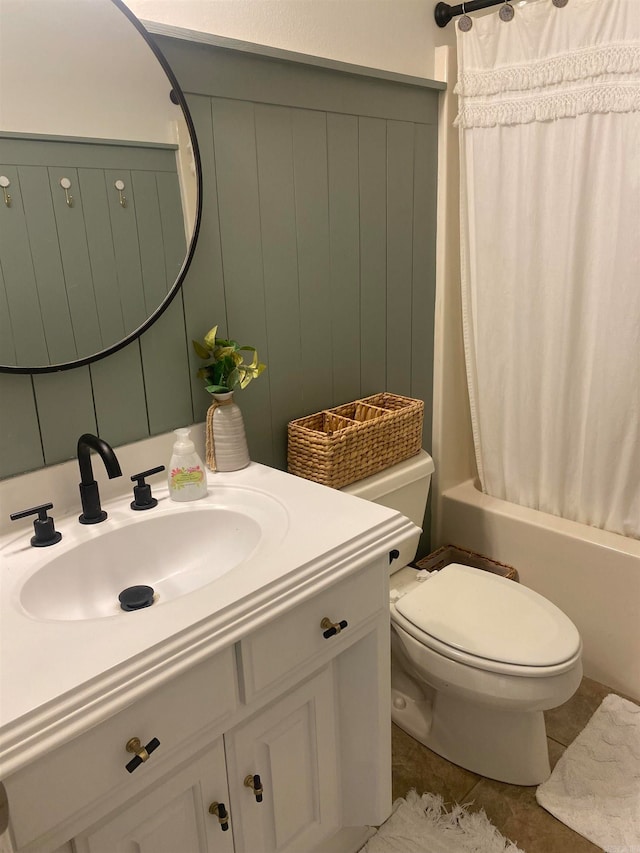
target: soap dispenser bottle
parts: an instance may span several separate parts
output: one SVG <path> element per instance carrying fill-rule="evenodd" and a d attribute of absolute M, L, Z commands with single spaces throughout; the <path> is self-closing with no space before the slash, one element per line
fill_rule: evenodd
<path fill-rule="evenodd" d="M 197 500 L 207 495 L 207 487 L 206 474 L 203 463 L 196 452 L 194 444 L 190 437 L 190 428 L 182 428 L 174 431 L 176 438 L 170 463 L 168 481 L 170 498 L 175 501 L 190 501 Z"/>

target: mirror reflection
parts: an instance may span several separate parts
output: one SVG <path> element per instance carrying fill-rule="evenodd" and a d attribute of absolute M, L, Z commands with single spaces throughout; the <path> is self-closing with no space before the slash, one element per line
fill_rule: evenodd
<path fill-rule="evenodd" d="M 155 313 L 173 288 L 188 251 L 196 217 L 196 177 L 188 130 L 181 108 L 170 101 L 171 82 L 140 32 L 112 0 L 0 0 L 0 366 L 36 369 L 65 365 L 92 357 L 130 337 Z"/>

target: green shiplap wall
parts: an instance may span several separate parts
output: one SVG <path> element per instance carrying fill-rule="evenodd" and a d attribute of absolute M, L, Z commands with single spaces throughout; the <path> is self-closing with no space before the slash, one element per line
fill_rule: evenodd
<path fill-rule="evenodd" d="M 0 133 L 0 173 L 10 179 L 11 205 L 0 203 L 0 315 L 0 364 L 54 365 L 71 362 L 112 346 L 139 327 L 156 310 L 174 283 L 185 257 L 185 245 L 175 146 L 89 141 L 58 137 L 31 137 Z M 115 181 L 124 183 L 125 204 L 121 204 Z M 70 181 L 68 205 L 60 179 Z"/>
<path fill-rule="evenodd" d="M 199 363 L 189 344 L 218 323 L 220 332 L 257 347 L 269 370 L 239 395 L 253 460 L 286 469 L 286 424 L 293 418 L 382 390 L 423 398 L 426 402 L 424 447 L 430 449 L 435 275 L 437 90 L 161 37 L 157 38 L 186 94 L 198 134 L 204 177 L 203 221 L 198 246 L 182 290 L 160 320 L 138 341 L 102 362 L 64 372 L 32 376 L 0 374 L 0 476 L 7 476 L 73 458 L 79 434 L 95 431 L 116 446 L 204 419 L 209 398 L 194 375 Z"/>

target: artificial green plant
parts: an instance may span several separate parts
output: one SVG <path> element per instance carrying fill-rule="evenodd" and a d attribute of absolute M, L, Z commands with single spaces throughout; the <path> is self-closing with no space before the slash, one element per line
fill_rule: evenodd
<path fill-rule="evenodd" d="M 206 390 L 211 394 L 228 392 L 239 388 L 244 389 L 252 379 L 257 378 L 266 369 L 266 365 L 259 362 L 256 348 L 251 346 L 241 346 L 235 341 L 216 337 L 218 327 L 214 326 L 205 336 L 202 343 L 196 341 L 192 341 L 195 351 L 200 358 L 210 362 L 198 370 L 198 376 L 205 381 Z M 251 363 L 245 363 L 243 352 L 254 353 Z"/>

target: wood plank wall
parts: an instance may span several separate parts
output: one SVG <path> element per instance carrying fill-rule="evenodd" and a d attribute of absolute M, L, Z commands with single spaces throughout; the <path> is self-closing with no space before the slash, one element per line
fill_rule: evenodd
<path fill-rule="evenodd" d="M 0 302 L 3 325 L 0 329 L 0 365 L 44 365 L 68 363 L 112 346 L 139 327 L 160 304 L 174 284 L 185 257 L 184 227 L 176 160 L 176 146 L 129 145 L 125 142 L 104 144 L 63 137 L 33 138 L 0 134 L 0 173 L 10 179 L 12 205 L 0 204 Z M 70 181 L 73 203 L 68 206 L 60 185 L 61 178 Z M 124 183 L 126 203 L 121 205 L 115 182 Z"/>
<path fill-rule="evenodd" d="M 202 230 L 193 262 L 181 292 L 159 321 L 136 342 L 107 359 L 69 371 L 31 376 L 0 374 L 0 476 L 5 477 L 73 458 L 79 434 L 95 431 L 115 446 L 203 420 L 210 399 L 194 375 L 199 363 L 191 348 L 191 338 L 200 338 L 214 324 L 241 342 L 256 345 L 268 372 L 239 395 L 253 460 L 286 469 L 286 425 L 290 419 L 384 389 L 426 400 L 424 446 L 430 450 L 435 276 L 437 91 L 428 87 L 377 79 L 162 37 L 157 38 L 189 99 L 200 145 L 205 186 Z"/>

